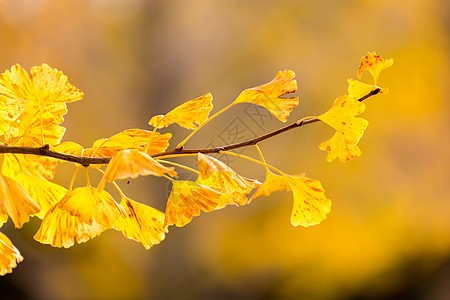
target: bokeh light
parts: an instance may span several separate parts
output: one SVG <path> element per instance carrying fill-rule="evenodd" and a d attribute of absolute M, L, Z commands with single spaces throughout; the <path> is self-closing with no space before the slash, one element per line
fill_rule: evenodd
<path fill-rule="evenodd" d="M 450 299 L 450 143 L 448 137 L 449 119 L 449 3 L 440 0 L 342 1 L 170 0 L 166 1 L 146 0 L 2 0 L 0 4 L 0 70 L 6 70 L 16 63 L 27 69 L 45 63 L 62 70 L 73 84 L 85 93 L 84 100 L 71 104 L 63 125 L 68 129 L 64 138 L 89 147 L 96 139 L 110 136 L 128 128 L 151 128 L 146 124 L 152 116 L 165 113 L 185 101 L 212 92 L 214 99 L 214 112 L 232 102 L 242 90 L 270 81 L 278 70 L 290 69 L 296 71 L 301 105 L 292 112 L 288 122 L 327 111 L 336 97 L 346 94 L 347 78 L 355 78 L 362 55 L 374 51 L 386 58 L 394 58 L 394 66 L 382 72 L 378 85 L 389 88 L 390 95 L 370 98 L 364 116 L 370 124 L 360 144 L 363 155 L 346 164 L 325 162 L 326 154 L 317 147 L 331 136 L 334 130 L 321 123 L 290 131 L 260 144 L 267 161 L 289 174 L 305 173 L 308 177 L 320 180 L 333 203 L 331 212 L 324 222 L 311 228 L 291 227 L 289 220 L 292 203 L 292 193 L 281 192 L 257 199 L 248 206 L 232 207 L 202 215 L 184 228 L 171 227 L 163 242 L 149 250 L 111 230 L 88 242 L 68 249 L 55 249 L 32 240 L 40 222 L 35 218 L 18 231 L 9 223 L 1 227 L 26 259 L 11 274 L 0 278 L 1 299 L 395 299 Z M 192 147 L 218 146 L 240 139 L 254 137 L 284 125 L 268 115 L 256 118 L 262 111 L 241 103 L 203 129 L 185 146 Z M 139 178 L 128 184 L 121 182 L 124 192 L 131 198 L 163 210 L 170 184 L 162 178 Z M 264 181 L 264 168 L 233 157 L 228 163 L 242 175 Z M 56 182 L 68 187 L 74 167 L 66 162 L 58 166 Z M 173 132 L 172 148 L 189 133 L 173 124 L 165 132 Z M 244 129 L 239 137 L 230 133 L 236 128 Z M 254 149 L 244 149 L 246 155 L 257 155 Z"/>

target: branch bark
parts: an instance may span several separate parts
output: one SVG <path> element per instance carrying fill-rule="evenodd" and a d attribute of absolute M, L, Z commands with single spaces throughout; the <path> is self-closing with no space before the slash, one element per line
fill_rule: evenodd
<path fill-rule="evenodd" d="M 48 144 L 41 147 L 21 147 L 5 145 L 0 145 L 0 153 L 24 154 L 44 156 L 50 157 L 69 162 L 72 162 L 80 164 L 86 167 L 92 164 L 108 164 L 112 157 L 90 157 L 78 156 L 57 152 L 50 150 Z M 241 142 L 220 147 L 193 149 L 175 149 L 152 155 L 154 158 L 167 155 L 182 154 L 205 153 L 205 154 L 212 153 L 218 153 L 221 151 L 227 151 L 257 144 L 257 143 L 295 128 L 314 123 L 319 122 L 319 119 L 314 118 L 303 121 L 297 124 L 297 122 L 283 127 L 274 131 L 265 134 L 258 137 Z M 381 89 L 377 87 L 365 96 L 361 97 L 358 101 L 363 101 L 368 98 L 379 93 Z"/>

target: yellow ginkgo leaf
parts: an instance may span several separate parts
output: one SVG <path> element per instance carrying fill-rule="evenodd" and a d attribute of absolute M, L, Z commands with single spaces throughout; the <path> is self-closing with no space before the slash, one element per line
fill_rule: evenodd
<path fill-rule="evenodd" d="M 105 191 L 100 192 L 95 188 L 88 186 L 77 188 L 68 192 L 65 196 L 48 211 L 44 218 L 38 231 L 34 236 L 35 240 L 45 244 L 49 244 L 55 247 L 71 247 L 74 243 L 74 238 L 79 243 L 85 242 L 90 239 L 100 234 L 104 231 L 111 228 L 122 217 L 126 215 L 126 211 L 114 201 L 112 197 Z"/>
<path fill-rule="evenodd" d="M 324 190 L 320 182 L 319 181 L 310 179 L 306 177 L 298 177 L 286 175 L 283 175 L 291 187 L 294 197 L 294 203 L 291 215 L 291 222 L 293 226 L 301 226 L 306 227 L 318 224 L 326 218 L 326 216 L 330 211 L 331 205 L 331 201 L 325 197 Z"/>
<path fill-rule="evenodd" d="M 46 64 L 42 64 L 41 66 L 36 66 L 31 69 L 30 75 L 33 88 L 33 99 L 44 104 L 48 104 L 58 102 L 71 102 L 79 100 L 83 98 L 83 93 L 78 89 L 69 83 L 67 76 L 62 73 L 62 72 L 52 68 Z"/>
<path fill-rule="evenodd" d="M 361 155 L 361 151 L 357 145 L 351 145 L 345 142 L 345 141 L 340 134 L 336 132 L 332 138 L 326 141 L 321 143 L 319 146 L 320 149 L 328 152 L 326 159 L 329 162 L 331 162 L 338 157 L 340 161 L 345 163 L 349 161 L 355 157 Z"/>
<path fill-rule="evenodd" d="M 165 237 L 165 233 L 169 232 L 164 224 L 165 214 L 149 206 L 139 203 L 127 198 L 123 198 L 120 205 L 125 208 L 128 213 L 124 218 L 120 218 L 114 226 L 114 228 L 120 231 L 128 238 L 142 243 L 142 244 L 146 249 L 150 249 L 154 245 L 159 244 Z"/>
<path fill-rule="evenodd" d="M 145 145 L 148 141 L 152 133 L 153 132 L 141 129 L 128 129 L 112 136 L 110 138 L 97 140 L 93 145 L 92 148 L 102 147 L 111 148 L 115 148 L 128 149 L 137 148 L 140 146 Z"/>
<path fill-rule="evenodd" d="M 386 60 L 381 57 L 374 52 L 370 53 L 367 53 L 367 55 L 366 56 L 361 58 L 361 64 L 358 70 L 357 75 L 358 79 L 361 79 L 362 71 L 366 70 L 371 74 L 374 80 L 374 83 L 376 86 L 379 75 L 383 69 L 390 67 L 393 63 L 393 58 Z"/>
<path fill-rule="evenodd" d="M 12 243 L 7 236 L 0 232 L 0 277 L 8 273 L 11 273 L 13 268 L 17 267 L 17 264 L 24 260 L 19 251 Z"/>
<path fill-rule="evenodd" d="M 290 70 L 285 70 L 283 71 L 279 71 L 273 80 L 268 83 L 252 88 L 247 89 L 242 92 L 233 103 L 251 103 L 263 106 L 278 119 L 283 122 L 286 122 L 291 110 L 297 106 L 299 101 L 298 97 L 285 98 L 281 97 L 286 94 L 295 92 L 297 89 L 297 82 L 293 78 L 295 77 L 295 73 Z"/>
<path fill-rule="evenodd" d="M 349 83 L 348 90 L 348 94 L 352 97 L 358 100 L 359 99 L 373 91 L 376 87 L 377 86 L 368 84 L 352 79 L 348 79 L 348 85 Z"/>
<path fill-rule="evenodd" d="M 111 157 L 120 151 L 128 149 L 147 149 L 146 153 L 150 155 L 157 153 L 164 152 L 169 145 L 168 140 L 173 136 L 169 133 L 161 135 L 159 132 L 155 132 L 139 129 L 130 129 L 119 133 L 109 138 L 105 138 L 95 141 L 92 147 L 88 148 L 83 151 L 83 156 L 107 157 Z"/>
<path fill-rule="evenodd" d="M 14 180 L 4 175 L 0 175 L 0 214 L 8 214 L 14 223 L 16 228 L 21 228 L 23 224 L 29 221 L 29 216 L 39 213 L 40 209 L 39 205 L 32 199 L 26 193 L 22 186 Z"/>
<path fill-rule="evenodd" d="M 45 215 L 48 210 L 55 204 L 62 199 L 63 196 L 67 193 L 67 189 L 54 183 L 48 181 L 42 178 L 35 176 L 23 172 L 19 172 L 13 179 L 20 184 L 29 196 L 40 206 L 41 210 L 36 216 L 42 219 Z"/>
<path fill-rule="evenodd" d="M 200 153 L 198 155 L 198 163 L 200 174 L 199 182 L 205 185 L 213 187 L 220 188 L 223 195 L 221 203 L 218 208 L 222 208 L 229 203 L 233 203 L 243 205 L 247 203 L 247 195 L 255 188 L 262 184 L 256 180 L 247 178 L 241 176 L 228 166 L 222 162 L 210 156 Z"/>
<path fill-rule="evenodd" d="M 0 117 L 0 132 L 8 136 L 7 143 L 11 145 L 35 147 L 46 145 L 44 144 L 53 145 L 59 143 L 66 129 L 58 125 L 63 121 L 63 116 L 67 111 L 65 102 L 71 102 L 79 100 L 83 97 L 83 93 L 68 82 L 66 76 L 61 72 L 44 64 L 37 67 L 33 67 L 30 73 L 31 77 L 18 65 L 13 66 L 10 70 L 0 75 L 0 107 L 2 110 Z M 17 135 L 21 138 L 16 139 Z"/>
<path fill-rule="evenodd" d="M 325 113 L 317 117 L 319 119 L 331 126 L 340 134 L 347 144 L 356 145 L 359 141 L 368 125 L 368 121 L 362 118 L 355 118 L 365 110 L 365 105 L 348 94 L 337 98 L 331 108 Z"/>
<path fill-rule="evenodd" d="M 74 142 L 63 142 L 54 146 L 50 147 L 51 150 L 62 153 L 69 154 L 76 156 L 82 156 L 83 154 L 84 148 L 80 145 Z"/>
<path fill-rule="evenodd" d="M 71 215 L 68 211 L 61 209 L 57 204 L 49 210 L 44 218 L 38 231 L 34 236 L 34 239 L 44 244 L 49 244 L 55 247 L 61 247 L 68 248 L 74 245 L 74 238 L 79 243 L 83 243 L 96 236 L 101 234 L 104 230 L 109 229 L 105 226 L 97 223 L 95 221 L 90 225 L 81 221 L 78 217 Z"/>
<path fill-rule="evenodd" d="M 2 97 L 0 90 L 0 135 L 4 135 L 13 138 L 17 137 L 19 134 L 19 129 L 16 124 L 16 122 L 19 117 L 25 109 L 27 103 L 27 99 L 14 99 Z M 0 89 L 2 87 L 0 84 Z"/>
<path fill-rule="evenodd" d="M 386 88 L 381 88 L 374 85 L 370 85 L 353 79 L 348 79 L 349 86 L 348 87 L 348 94 L 357 100 L 358 100 L 368 95 L 377 88 L 379 89 L 378 95 L 388 95 L 390 91 Z"/>
<path fill-rule="evenodd" d="M 200 210 L 207 212 L 214 210 L 219 204 L 221 194 L 219 190 L 212 187 L 204 186 L 195 182 L 187 181 L 174 181 L 173 184 L 172 190 L 167 203 L 165 215 L 165 225 L 171 225 L 175 224 L 176 226 L 181 227 L 187 224 L 196 216 L 200 215 Z"/>
<path fill-rule="evenodd" d="M 65 128 L 59 125 L 57 120 L 50 112 L 46 111 L 39 113 L 34 109 L 27 109 L 32 106 L 30 103 L 20 117 L 20 121 L 19 130 L 20 138 L 17 145 L 28 147 L 37 147 L 45 145 L 43 144 L 54 145 L 59 144 L 65 132 Z"/>
<path fill-rule="evenodd" d="M 216 210 L 224 208 L 227 204 L 242 205 L 247 204 L 248 200 L 248 196 L 252 190 L 255 186 L 255 180 L 247 178 L 240 176 L 242 180 L 246 185 L 246 188 L 241 188 L 236 190 L 230 189 L 228 186 L 227 191 L 221 186 L 225 183 L 219 178 L 219 174 L 224 174 L 217 171 L 211 173 L 203 179 L 200 175 L 196 181 L 196 182 L 203 185 L 217 189 L 221 192 L 221 195 L 219 205 L 215 208 Z"/>
<path fill-rule="evenodd" d="M 209 113 L 213 107 L 212 102 L 212 95 L 209 93 L 195 99 L 190 100 L 178 106 L 171 111 L 165 115 L 158 115 L 151 118 L 149 124 L 155 127 L 160 128 L 166 127 L 173 123 L 176 123 L 182 127 L 189 129 L 194 129 L 208 119 Z"/>
<path fill-rule="evenodd" d="M 67 211 L 71 215 L 77 217 L 82 222 L 91 225 L 95 222 L 107 228 L 111 228 L 121 215 L 125 216 L 126 214 L 125 210 L 115 202 L 111 195 L 104 190 L 100 192 L 95 188 L 88 186 L 84 187 L 76 188 L 66 193 L 64 196 L 56 205 L 59 209 Z"/>
<path fill-rule="evenodd" d="M 55 158 L 41 156 L 31 155 L 26 155 L 4 154 L 2 174 L 12 178 L 18 174 L 23 171 L 27 172 L 29 174 L 40 177 L 46 179 L 52 179 L 54 175 L 56 166 L 58 162 Z"/>
<path fill-rule="evenodd" d="M 143 145 L 147 143 L 151 135 L 151 131 L 144 130 L 140 129 L 128 129 L 112 136 L 108 138 L 103 138 L 98 140 L 94 142 L 91 148 L 88 148 L 83 151 L 83 156 L 106 157 L 111 157 L 120 151 L 127 149 L 138 149 Z"/>
<path fill-rule="evenodd" d="M 54 103 L 51 103 L 47 104 L 43 110 L 43 111 L 47 112 L 55 119 L 58 124 L 61 124 L 64 120 L 63 116 L 68 112 L 67 106 L 65 102 L 58 102 Z M 38 108 L 37 104 L 33 102 L 33 104 L 29 103 L 27 109 L 32 105 L 33 105 Z"/>
<path fill-rule="evenodd" d="M 1 208 L 0 210 L 0 227 L 2 227 L 4 223 L 6 223 L 8 219 L 8 216 L 6 212 L 2 212 Z"/>
<path fill-rule="evenodd" d="M 152 175 L 155 176 L 161 176 L 165 173 L 176 177 L 177 175 L 173 167 L 166 167 L 158 162 L 147 154 L 135 149 L 125 150 L 119 152 L 113 157 L 109 163 L 102 180 L 105 180 L 111 182 L 117 179 L 134 178 L 138 176 Z"/>
<path fill-rule="evenodd" d="M 291 187 L 289 183 L 284 176 L 274 174 L 268 169 L 266 169 L 266 178 L 262 185 L 258 188 L 249 201 L 249 203 L 255 199 L 255 198 L 266 195 L 267 196 L 274 192 L 283 190 L 290 191 Z M 298 175 L 294 175 L 290 177 L 303 177 L 304 175 L 305 174 L 300 174 Z"/>
<path fill-rule="evenodd" d="M 34 97 L 34 88 L 33 88 L 29 77 L 26 71 L 17 64 L 11 67 L 11 71 L 6 71 L 0 75 L 0 99 L 24 99 L 29 100 Z"/>
<path fill-rule="evenodd" d="M 161 134 L 157 132 L 155 132 L 151 139 L 146 146 L 146 153 L 150 155 L 151 155 L 163 152 L 169 147 L 169 141 L 172 136 L 172 134 L 171 133 Z"/>

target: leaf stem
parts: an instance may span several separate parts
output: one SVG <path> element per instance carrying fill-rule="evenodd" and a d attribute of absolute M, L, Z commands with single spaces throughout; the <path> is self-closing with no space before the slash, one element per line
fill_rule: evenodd
<path fill-rule="evenodd" d="M 91 187 L 90 181 L 89 178 L 88 167 L 85 167 L 86 183 L 87 186 L 90 187 Z"/>
<path fill-rule="evenodd" d="M 120 194 L 121 198 L 127 198 L 123 192 L 115 181 L 112 181 L 112 183 L 118 192 Z M 99 168 L 94 168 L 103 174 L 104 176 L 105 172 L 106 171 L 104 171 Z M 103 190 L 103 189 L 104 188 L 100 189 Z M 103 181 L 103 178 L 102 179 Z M 103 184 L 104 186 L 104 183 Z"/>
<path fill-rule="evenodd" d="M 144 153 L 147 153 L 149 147 L 151 142 L 154 135 L 154 134 L 158 128 L 159 125 L 163 119 L 164 118 L 160 118 L 156 124 L 152 132 L 151 133 L 151 134 L 147 143 L 144 149 Z"/>
<path fill-rule="evenodd" d="M 173 183 L 176 181 L 177 180 L 175 180 L 170 177 L 166 175 L 162 174 L 162 178 L 163 177 L 169 180 Z"/>
<path fill-rule="evenodd" d="M 271 168 L 272 169 L 281 175 L 285 174 L 285 173 L 273 166 L 250 157 L 240 154 L 228 151 L 220 151 L 219 153 L 227 154 L 230 155 L 242 158 L 253 162 L 264 166 L 267 168 Z"/>
<path fill-rule="evenodd" d="M 191 136 L 208 122 L 232 106 L 234 104 L 231 104 L 212 116 L 200 125 L 181 143 L 175 149 L 151 155 L 154 158 L 160 157 L 163 158 L 190 156 L 194 156 L 200 153 L 208 154 L 209 153 L 219 153 L 222 151 L 227 151 L 253 145 L 270 138 L 295 128 L 321 121 L 317 118 L 309 117 L 303 118 L 291 124 L 249 140 L 220 147 L 192 149 L 181 149 L 181 148 Z M 42 147 L 24 147 L 18 146 L 0 145 L 0 153 L 28 154 L 51 157 L 61 160 L 80 164 L 86 167 L 92 164 L 108 164 L 112 157 L 92 157 L 78 156 L 49 150 L 49 146 L 45 145 Z M 357 100 L 361 102 L 374 95 L 378 94 L 381 90 L 378 86 L 376 88 L 366 95 Z"/>
<path fill-rule="evenodd" d="M 197 174 L 198 175 L 200 175 L 200 173 L 199 171 L 192 168 L 188 167 L 184 165 L 169 161 L 162 160 L 158 159 L 158 163 L 159 162 L 172 165 L 188 170 Z"/>
<path fill-rule="evenodd" d="M 74 173 L 71 179 L 69 186 L 69 190 L 72 190 L 74 182 L 76 178 L 77 174 L 82 166 L 80 166 L 82 165 L 78 166 L 74 172 Z"/>
<path fill-rule="evenodd" d="M 260 156 L 263 163 L 267 163 L 266 162 L 263 155 L 261 150 L 259 146 L 257 145 L 255 145 L 256 150 L 257 149 L 259 156 Z M 268 171 L 268 167 L 266 166 L 265 167 Z"/>

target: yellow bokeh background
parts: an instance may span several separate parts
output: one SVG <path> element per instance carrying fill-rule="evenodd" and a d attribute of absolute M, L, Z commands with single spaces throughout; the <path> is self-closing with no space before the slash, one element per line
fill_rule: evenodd
<path fill-rule="evenodd" d="M 363 116 L 370 124 L 360 144 L 363 155 L 346 164 L 325 161 L 326 153 L 318 149 L 319 144 L 333 135 L 333 129 L 318 123 L 284 133 L 260 144 L 267 161 L 288 174 L 306 173 L 308 177 L 320 180 L 333 203 L 331 212 L 321 224 L 310 228 L 292 227 L 289 220 L 292 203 L 292 193 L 282 192 L 256 199 L 248 207 L 232 207 L 202 215 L 183 228 L 172 227 L 163 242 L 149 250 L 111 230 L 88 242 L 68 249 L 56 249 L 32 240 L 40 224 L 36 217 L 19 231 L 9 223 L 2 228 L 26 259 L 11 274 L 0 278 L 1 299 L 412 299 L 450 299 L 450 158 L 449 125 L 449 3 L 440 0 L 342 1 L 171 0 L 167 1 L 146 0 L 2 0 L 0 4 L 0 71 L 6 70 L 16 63 L 27 69 L 45 63 L 62 70 L 73 84 L 86 94 L 83 100 L 69 105 L 69 112 L 63 124 L 67 129 L 64 140 L 89 146 L 96 140 L 130 128 L 150 129 L 147 123 L 152 116 L 165 113 L 185 101 L 210 92 L 214 95 L 214 112 L 232 102 L 242 90 L 270 81 L 279 70 L 290 69 L 296 71 L 300 104 L 291 114 L 288 124 L 305 116 L 321 114 L 330 107 L 335 98 L 346 93 L 348 78 L 354 78 L 362 56 L 373 51 L 385 58 L 394 58 L 394 65 L 381 73 L 378 84 L 391 90 L 389 95 L 370 98 Z M 282 127 L 282 123 L 250 105 L 240 104 L 213 121 L 190 140 L 186 147 L 218 146 L 258 135 Z M 128 183 L 119 182 L 129 197 L 164 210 L 170 184 L 159 178 L 139 178 Z M 239 159 L 221 157 L 242 175 L 264 181 L 264 168 Z M 74 166 L 62 162 L 54 181 L 68 187 Z M 165 131 L 174 133 L 171 143 L 173 147 L 189 133 L 173 124 Z M 254 149 L 246 149 L 241 153 L 257 157 Z M 195 166 L 195 159 L 189 158 L 184 163 Z M 364 74 L 363 81 L 370 82 L 370 75 Z"/>

